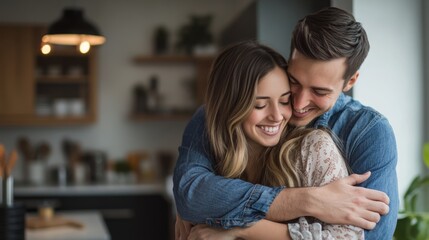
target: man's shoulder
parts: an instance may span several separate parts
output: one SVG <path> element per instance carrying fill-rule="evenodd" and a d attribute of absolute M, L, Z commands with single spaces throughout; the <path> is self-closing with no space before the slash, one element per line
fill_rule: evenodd
<path fill-rule="evenodd" d="M 373 108 L 369 106 L 364 105 L 357 100 L 351 99 L 339 109 L 337 111 L 334 115 L 338 118 L 343 118 L 348 122 L 350 121 L 356 123 L 361 122 L 365 124 L 375 123 L 380 121 L 388 123 L 386 117 L 378 111 Z"/>
<path fill-rule="evenodd" d="M 393 134 L 392 128 L 389 122 L 385 116 L 373 108 L 362 104 L 359 101 L 349 98 L 341 107 L 337 107 L 328 120 L 328 124 L 331 129 L 344 141 L 346 139 L 350 141 L 352 139 L 356 140 L 359 136 L 363 136 L 370 133 L 383 132 Z"/>

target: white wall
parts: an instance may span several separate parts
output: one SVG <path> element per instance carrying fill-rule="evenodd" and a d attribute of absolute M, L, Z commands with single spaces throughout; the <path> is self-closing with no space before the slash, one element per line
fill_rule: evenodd
<path fill-rule="evenodd" d="M 128 118 L 131 105 L 131 90 L 133 85 L 140 81 L 147 81 L 152 74 L 157 74 L 160 78 L 160 90 L 172 98 L 170 102 L 181 101 L 180 85 L 179 81 L 193 75 L 193 68 L 189 66 L 136 66 L 131 60 L 136 54 L 151 54 L 152 34 L 155 27 L 162 24 L 166 26 L 170 32 L 170 42 L 172 46 L 178 28 L 187 22 L 189 15 L 194 13 L 201 14 L 210 13 L 214 15 L 212 30 L 215 36 L 251 1 L 243 0 L 220 0 L 216 1 L 206 0 L 121 0 L 62 1 L 56 0 L 0 0 L 0 22 L 44 23 L 48 24 L 59 18 L 64 7 L 76 5 L 84 8 L 87 19 L 96 24 L 107 39 L 107 43 L 99 48 L 98 109 L 98 122 L 87 126 L 65 127 L 0 127 L 0 142 L 6 145 L 7 149 L 14 148 L 17 136 L 26 135 L 33 141 L 49 140 L 54 149 L 49 162 L 50 164 L 62 162 L 63 158 L 60 148 L 61 141 L 66 137 L 75 140 L 80 141 L 84 149 L 95 149 L 106 150 L 111 159 L 123 158 L 128 151 L 142 149 L 151 151 L 160 149 L 177 150 L 186 121 L 149 122 L 139 123 L 131 122 Z"/>
<path fill-rule="evenodd" d="M 422 22 L 421 1 L 385 0 L 355 0 L 353 4 L 353 12 L 357 20 L 361 22 L 366 29 L 371 46 L 368 57 L 361 68 L 359 81 L 354 88 L 354 97 L 367 105 L 374 107 L 388 118 L 394 130 L 396 136 L 399 156 L 397 169 L 399 184 L 399 191 L 401 199 L 410 182 L 421 170 L 421 151 L 423 135 L 423 83 Z"/>

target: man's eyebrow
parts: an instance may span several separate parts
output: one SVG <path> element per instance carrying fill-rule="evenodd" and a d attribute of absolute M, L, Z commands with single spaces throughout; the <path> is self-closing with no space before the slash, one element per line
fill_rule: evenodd
<path fill-rule="evenodd" d="M 315 90 L 320 91 L 332 92 L 333 90 L 329 88 L 317 87 L 310 87 Z M 289 73 L 291 72 L 287 72 L 288 77 L 293 80 L 299 83 L 299 81 L 291 74 Z"/>

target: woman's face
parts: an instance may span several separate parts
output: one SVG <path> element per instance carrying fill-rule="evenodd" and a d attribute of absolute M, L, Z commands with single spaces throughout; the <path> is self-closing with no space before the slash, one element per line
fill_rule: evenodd
<path fill-rule="evenodd" d="M 243 123 L 243 127 L 245 134 L 249 141 L 261 146 L 267 147 L 276 145 L 279 141 L 282 132 L 291 116 L 292 112 L 290 102 L 290 97 L 291 93 L 287 75 L 283 69 L 276 67 L 265 75 L 259 82 L 256 89 L 256 95 L 255 104 L 250 114 Z"/>

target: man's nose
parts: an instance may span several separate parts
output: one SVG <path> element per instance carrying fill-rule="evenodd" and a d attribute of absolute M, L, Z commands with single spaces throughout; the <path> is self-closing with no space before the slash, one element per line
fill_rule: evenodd
<path fill-rule="evenodd" d="M 301 110 L 308 106 L 309 100 L 309 98 L 308 93 L 307 93 L 304 91 L 296 91 L 298 92 L 294 92 L 292 96 L 293 101 L 292 102 L 293 108 L 296 110 Z"/>

